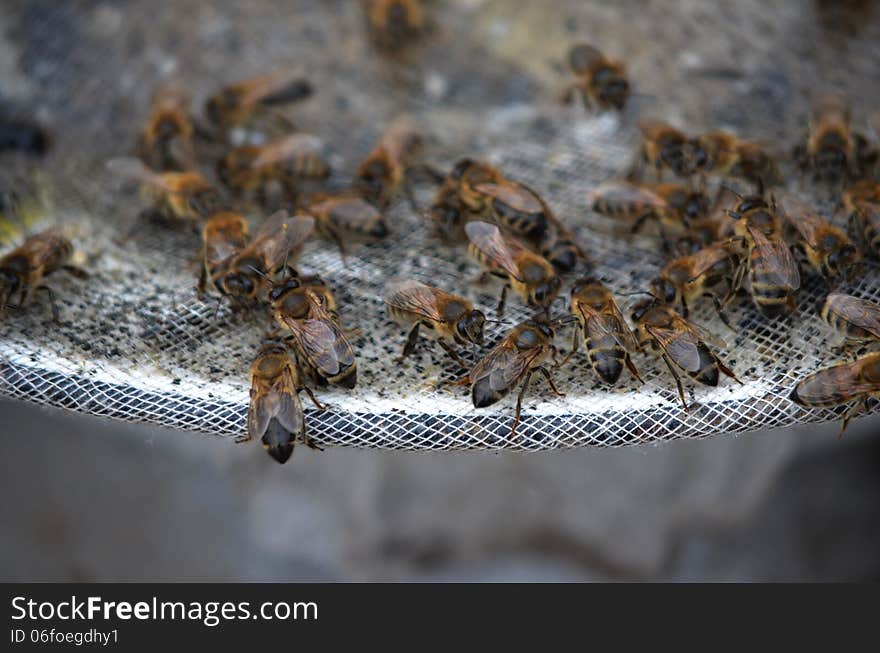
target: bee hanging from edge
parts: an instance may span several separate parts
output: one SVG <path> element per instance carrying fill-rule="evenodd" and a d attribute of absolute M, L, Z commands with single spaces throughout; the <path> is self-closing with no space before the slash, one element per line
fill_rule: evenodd
<path fill-rule="evenodd" d="M 790 394 L 790 399 L 801 406 L 813 408 L 830 408 L 851 402 L 855 402 L 844 414 L 839 434 L 841 437 L 850 420 L 861 410 L 868 411 L 868 398 L 880 398 L 880 352 L 868 354 L 854 361 L 837 364 L 810 374 L 799 381 Z"/>
<path fill-rule="evenodd" d="M 147 166 L 156 171 L 185 171 L 195 169 L 197 164 L 193 144 L 193 126 L 189 113 L 190 97 L 188 92 L 178 83 L 169 82 L 159 86 L 154 93 L 149 117 L 140 135 L 137 146 L 137 153 Z"/>
<path fill-rule="evenodd" d="M 251 383 L 250 402 L 247 420 L 247 435 L 237 438 L 235 442 L 243 442 L 258 438 L 269 455 L 282 465 L 291 457 L 297 438 L 312 449 L 321 449 L 308 437 L 305 419 L 299 396 L 300 390 L 305 390 L 319 411 L 324 409 L 309 388 L 302 385 L 296 362 L 286 343 L 278 337 L 266 337 L 252 364 L 250 372 Z"/>
<path fill-rule="evenodd" d="M 414 352 L 421 327 L 425 328 L 425 335 L 434 340 L 461 367 L 466 368 L 466 365 L 447 341 L 463 346 L 468 344 L 483 345 L 485 316 L 481 311 L 474 309 L 473 304 L 462 297 L 413 280 L 389 283 L 386 295 L 385 302 L 389 314 L 395 321 L 409 329 L 408 335 L 401 359 L 408 357 Z"/>
<path fill-rule="evenodd" d="M 6 308 L 23 309 L 34 290 L 41 290 L 48 295 L 54 322 L 60 322 L 59 314 L 52 288 L 42 284 L 43 279 L 58 270 L 63 270 L 78 278 L 87 278 L 88 274 L 83 270 L 69 263 L 73 253 L 72 243 L 55 227 L 51 227 L 29 237 L 19 246 L 0 258 L 0 319 L 2 319 Z M 10 300 L 17 293 L 17 305 L 9 305 Z"/>
<path fill-rule="evenodd" d="M 359 166 L 355 175 L 355 189 L 361 193 L 364 198 L 380 207 L 386 207 L 402 186 L 409 202 L 414 209 L 416 204 L 407 178 L 409 167 L 422 144 L 423 140 L 411 115 L 401 115 L 393 120 L 375 147 Z"/>
<path fill-rule="evenodd" d="M 589 44 L 581 43 L 571 47 L 568 53 L 568 66 L 577 79 L 567 88 L 562 97 L 563 102 L 570 103 L 576 94 L 580 95 L 586 106 L 602 109 L 612 108 L 619 111 L 623 109 L 630 94 L 630 85 L 624 64 L 619 60 L 606 57 L 597 49 Z"/>
<path fill-rule="evenodd" d="M 312 84 L 307 80 L 301 70 L 278 70 L 262 74 L 225 86 L 207 100 L 205 104 L 205 114 L 212 126 L 219 129 L 226 129 L 245 123 L 259 110 L 295 102 L 310 97 L 313 92 Z M 287 129 L 292 126 L 284 119 Z"/>
<path fill-rule="evenodd" d="M 820 311 L 821 318 L 832 327 L 843 334 L 848 345 L 871 343 L 880 341 L 880 305 L 849 295 L 837 293 L 831 293 L 827 297 Z"/>

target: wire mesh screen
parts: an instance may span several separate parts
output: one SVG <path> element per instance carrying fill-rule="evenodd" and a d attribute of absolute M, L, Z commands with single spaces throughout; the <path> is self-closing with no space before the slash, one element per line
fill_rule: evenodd
<path fill-rule="evenodd" d="M 39 165 L 12 158 L 3 164 L 3 183 L 38 186 L 45 220 L 72 225 L 92 276 L 84 281 L 57 274 L 51 280 L 62 316 L 57 324 L 40 299 L 0 321 L 0 392 L 8 396 L 103 416 L 225 436 L 242 435 L 246 424 L 250 363 L 270 322 L 268 314 L 235 314 L 227 306 L 196 299 L 199 238 L 185 230 L 147 224 L 123 246 L 116 241 L 141 208 L 140 200 L 104 170 L 106 159 L 130 152 L 157 83 L 173 77 L 189 83 L 197 106 L 219 86 L 277 66 L 302 66 L 316 87 L 314 97 L 283 110 L 298 129 L 321 136 L 331 150 L 331 187 L 343 187 L 390 120 L 402 112 L 413 113 L 427 137 L 426 159 L 445 167 L 464 155 L 481 157 L 539 191 L 575 233 L 595 263 L 595 272 L 616 294 L 645 289 L 664 262 L 653 236 L 637 236 L 589 210 L 587 191 L 628 168 L 636 143 L 635 112 L 664 118 L 692 131 L 720 127 L 789 146 L 799 136 L 813 83 L 820 80 L 852 93 L 857 105 L 877 102 L 877 22 L 841 23 L 819 3 L 809 9 L 745 2 L 720 8 L 699 3 L 459 2 L 428 3 L 433 27 L 422 45 L 393 62 L 375 52 L 366 36 L 359 2 L 65 2 L 6 2 L 1 9 L 3 99 L 50 124 L 54 145 Z M 744 382 L 711 388 L 685 383 L 692 409 L 684 412 L 666 367 L 650 356 L 636 357 L 645 385 L 624 378 L 613 388 L 599 384 L 582 351 L 554 376 L 565 397 L 555 397 L 541 380 L 528 390 L 518 434 L 510 438 L 514 396 L 488 409 L 475 409 L 466 390 L 444 383 L 462 375 L 454 363 L 423 341 L 410 359 L 397 363 L 406 333 L 387 319 L 381 296 L 390 278 L 414 278 L 467 296 L 490 314 L 500 287 L 473 285 L 478 269 L 462 249 L 438 242 L 421 215 L 401 200 L 386 213 L 394 234 L 382 243 L 353 246 L 345 261 L 328 242 L 309 242 L 297 267 L 322 274 L 337 295 L 343 322 L 363 334 L 353 341 L 360 375 L 355 390 L 321 389 L 328 410 L 305 409 L 310 436 L 320 445 L 416 449 L 550 448 L 625 444 L 728 433 L 833 419 L 839 411 L 802 409 L 787 397 L 802 375 L 836 361 L 838 339 L 816 314 L 815 303 L 827 290 L 820 280 L 807 280 L 793 318 L 768 322 L 745 299 L 730 310 L 731 332 L 707 305 L 698 306 L 691 318 L 728 341 L 722 356 Z M 638 95 L 624 114 L 594 113 L 555 101 L 567 78 L 561 68 L 567 44 L 583 38 L 628 61 Z M 878 300 L 880 270 L 872 262 L 847 292 Z M 792 179 L 789 189 L 833 211 L 830 193 Z M 513 300 L 504 319 L 515 324 L 531 313 Z M 417 181 L 416 200 L 427 207 L 436 187 Z M 510 326 L 489 325 L 489 344 L 503 336 Z"/>

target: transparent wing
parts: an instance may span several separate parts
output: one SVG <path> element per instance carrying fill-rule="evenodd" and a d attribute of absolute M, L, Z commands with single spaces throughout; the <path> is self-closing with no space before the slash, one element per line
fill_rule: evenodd
<path fill-rule="evenodd" d="M 493 183 L 482 183 L 475 186 L 475 190 L 491 197 L 497 199 L 516 210 L 528 213 L 537 213 L 542 211 L 544 207 L 542 203 L 536 195 L 525 187 L 514 183 L 497 184 Z"/>
<path fill-rule="evenodd" d="M 252 170 L 268 166 L 296 155 L 313 154 L 320 154 L 323 148 L 323 141 L 315 135 L 300 133 L 295 133 L 262 148 L 259 155 L 249 162 L 249 166 Z"/>
<path fill-rule="evenodd" d="M 826 301 L 833 313 L 837 314 L 846 321 L 873 334 L 876 338 L 880 338 L 880 305 L 848 295 L 838 294 L 830 294 Z"/>
<path fill-rule="evenodd" d="M 441 322 L 443 321 L 439 306 L 438 299 L 449 294 L 414 280 L 401 281 L 389 283 L 385 301 L 388 305 L 398 309 L 420 315 L 430 320 Z"/>
<path fill-rule="evenodd" d="M 828 224 L 818 213 L 805 203 L 791 196 L 785 196 L 784 206 L 779 206 L 779 211 L 787 222 L 797 230 L 803 240 L 814 249 L 818 243 L 817 233 L 820 228 Z"/>
<path fill-rule="evenodd" d="M 670 358 L 683 369 L 689 372 L 696 372 L 700 370 L 701 362 L 699 347 L 699 340 L 693 333 L 649 325 L 645 327 Z"/>
<path fill-rule="evenodd" d="M 731 256 L 725 243 L 717 243 L 699 250 L 691 255 L 692 263 L 690 282 L 695 280 L 718 263 L 730 258 Z"/>
<path fill-rule="evenodd" d="M 533 362 L 540 353 L 540 349 L 526 350 L 520 350 L 511 344 L 508 337 L 476 364 L 469 375 L 472 383 L 484 378 L 488 377 L 490 388 L 495 391 L 504 391 L 509 389 L 519 382 L 529 370 Z"/>
<path fill-rule="evenodd" d="M 587 198 L 591 205 L 600 200 L 610 204 L 630 204 L 650 208 L 664 209 L 668 208 L 668 203 L 663 197 L 646 187 L 620 180 L 614 180 L 600 185 L 588 193 Z"/>
<path fill-rule="evenodd" d="M 775 239 L 771 240 L 759 229 L 748 227 L 749 231 L 755 244 L 756 249 L 767 268 L 767 272 L 773 276 L 777 282 L 793 290 L 800 288 L 800 277 L 797 264 L 787 245 L 784 241 Z"/>
<path fill-rule="evenodd" d="M 335 376 L 341 371 L 354 363 L 354 357 L 350 347 L 337 325 L 330 319 L 323 318 L 298 320 L 291 318 L 283 318 L 284 325 L 292 332 L 299 350 L 309 363 L 321 375 L 327 377 Z"/>
<path fill-rule="evenodd" d="M 880 392 L 880 381 L 859 380 L 860 371 L 864 362 L 858 360 L 833 366 L 819 371 L 809 375 L 800 381 L 796 387 L 796 397 L 804 403 L 814 405 L 834 405 L 839 404 L 842 394 L 855 399 L 862 395 Z"/>
<path fill-rule="evenodd" d="M 519 281 L 523 281 L 516 262 L 516 246 L 509 240 L 504 238 L 497 226 L 481 221 L 474 221 L 465 225 L 465 230 L 469 239 L 491 262 L 504 270 L 512 277 Z"/>

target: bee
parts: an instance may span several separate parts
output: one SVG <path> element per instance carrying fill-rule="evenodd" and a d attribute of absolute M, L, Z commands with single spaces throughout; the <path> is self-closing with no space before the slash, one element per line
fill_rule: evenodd
<path fill-rule="evenodd" d="M 157 88 L 153 96 L 151 112 L 138 140 L 137 153 L 147 166 L 157 171 L 185 171 L 195 168 L 195 155 L 193 147 L 193 127 L 189 113 L 190 98 L 187 92 L 179 84 L 165 84 Z"/>
<path fill-rule="evenodd" d="M 833 183 L 851 177 L 856 178 L 860 176 L 863 161 L 868 154 L 869 147 L 864 136 L 853 131 L 851 125 L 851 114 L 849 104 L 845 96 L 838 94 L 824 94 L 815 99 L 810 119 L 806 144 L 796 148 L 795 155 L 803 169 L 812 169 L 815 179 Z"/>
<path fill-rule="evenodd" d="M 217 128 L 228 128 L 246 123 L 258 110 L 294 102 L 307 98 L 313 93 L 312 85 L 299 70 L 278 70 L 257 76 L 225 86 L 207 100 L 205 104 L 205 113 L 209 121 Z"/>
<path fill-rule="evenodd" d="M 465 241 L 466 237 L 464 226 L 467 221 L 468 210 L 460 199 L 457 187 L 452 187 L 445 182 L 437 192 L 430 206 L 427 216 L 436 235 L 448 242 L 453 243 Z"/>
<path fill-rule="evenodd" d="M 568 64 L 576 79 L 563 96 L 564 101 L 570 102 L 574 95 L 579 92 L 585 105 L 602 109 L 611 108 L 622 110 L 630 94 L 630 86 L 625 67 L 621 61 L 607 57 L 593 46 L 582 43 L 572 47 L 568 54 Z"/>
<path fill-rule="evenodd" d="M 511 429 L 510 438 L 515 437 L 521 414 L 522 400 L 534 372 L 539 372 L 546 378 L 556 396 L 565 396 L 558 389 L 544 363 L 551 355 L 555 357 L 557 352 L 553 343 L 556 330 L 563 322 L 536 318 L 524 321 L 512 329 L 488 354 L 475 364 L 467 375 L 457 383 L 471 385 L 471 395 L 474 408 L 483 408 L 494 404 L 506 396 L 519 385 L 520 389 L 517 400 L 515 416 Z"/>
<path fill-rule="evenodd" d="M 338 315 L 326 306 L 325 295 L 312 288 L 305 288 L 304 295 L 308 306 L 305 318 L 298 318 L 285 313 L 285 293 L 277 295 L 272 303 L 274 319 L 284 331 L 287 338 L 305 368 L 309 370 L 317 382 L 322 384 L 333 383 L 350 390 L 356 386 L 357 370 L 353 352 L 339 324 Z"/>
<path fill-rule="evenodd" d="M 674 251 L 679 255 L 685 255 L 694 253 L 716 242 L 729 239 L 733 234 L 734 223 L 730 220 L 727 211 L 735 208 L 738 198 L 736 194 L 723 186 L 716 197 L 708 214 L 690 221 L 684 234 L 677 239 Z"/>
<path fill-rule="evenodd" d="M 723 302 L 717 291 L 719 287 L 726 286 L 725 297 L 730 293 L 732 281 L 739 266 L 739 258 L 728 242 L 717 242 L 690 254 L 685 255 L 672 260 L 663 267 L 658 277 L 651 282 L 651 294 L 664 303 L 670 305 L 680 305 L 683 317 L 688 318 L 690 308 L 696 300 L 702 297 L 710 297 L 721 319 L 730 327 L 729 321 L 723 309 Z"/>
<path fill-rule="evenodd" d="M 338 194 L 315 194 L 301 203 L 301 210 L 314 217 L 318 233 L 335 243 L 344 256 L 346 252 L 345 241 L 351 239 L 375 241 L 384 238 L 390 234 L 390 230 L 381 212 L 370 203 L 358 195 L 350 193 Z"/>
<path fill-rule="evenodd" d="M 355 187 L 368 200 L 379 206 L 386 206 L 404 183 L 408 167 L 422 143 L 422 139 L 411 116 L 403 115 L 394 120 L 383 135 L 377 145 L 357 169 Z M 408 188 L 406 192 L 411 204 L 416 205 Z"/>
<path fill-rule="evenodd" d="M 745 243 L 745 251 L 735 277 L 731 296 L 740 288 L 744 275 L 748 274 L 753 301 L 760 312 L 767 317 L 778 317 L 792 312 L 795 307 L 795 297 L 800 285 L 800 276 L 797 264 L 782 236 L 775 200 L 769 203 L 759 196 L 742 198 L 734 210 L 728 211 L 728 215 L 735 220 L 733 242 Z"/>
<path fill-rule="evenodd" d="M 301 275 L 289 268 L 281 280 L 273 284 L 269 292 L 268 299 L 275 308 L 275 312 L 291 319 L 305 319 L 310 317 L 314 303 L 309 298 L 307 291 L 316 295 L 320 303 L 331 315 L 336 316 L 337 305 L 335 295 L 323 279 L 318 275 Z"/>
<path fill-rule="evenodd" d="M 246 220 L 235 213 L 223 212 L 213 215 L 207 222 L 203 230 L 204 262 L 198 288 L 200 297 L 204 293 L 209 275 L 220 293 L 239 305 L 251 303 L 258 299 L 269 278 L 287 267 L 291 259 L 315 229 L 313 217 L 300 215 L 290 218 L 285 211 L 278 211 L 264 221 L 249 241 Z"/>
<path fill-rule="evenodd" d="M 828 295 L 820 311 L 821 317 L 832 327 L 844 334 L 848 343 L 862 343 L 880 340 L 880 305 L 845 294 L 832 293 Z"/>
<path fill-rule="evenodd" d="M 291 457 L 297 438 L 312 449 L 321 449 L 308 438 L 303 410 L 299 397 L 299 390 L 305 390 L 318 409 L 323 409 L 309 388 L 302 386 L 297 365 L 287 344 L 279 338 L 266 338 L 252 364 L 250 372 L 251 386 L 246 436 L 236 438 L 237 443 L 258 438 L 269 455 L 282 465 Z"/>
<path fill-rule="evenodd" d="M 790 396 L 791 400 L 804 407 L 832 407 L 856 401 L 844 414 L 840 432 L 842 436 L 851 418 L 862 409 L 867 410 L 869 397 L 880 398 L 880 351 L 866 355 L 854 361 L 837 364 L 810 374 L 798 382 Z"/>
<path fill-rule="evenodd" d="M 676 368 L 680 369 L 697 382 L 710 386 L 717 386 L 720 372 L 740 383 L 739 379 L 709 347 L 725 348 L 725 343 L 704 329 L 685 319 L 669 306 L 658 303 L 656 299 L 650 299 L 636 305 L 633 309 L 632 318 L 637 327 L 638 343 L 640 347 L 648 346 L 658 352 L 675 380 L 680 398 L 686 411 L 688 408 L 681 380 Z"/>
<path fill-rule="evenodd" d="M 849 218 L 849 229 L 857 241 L 861 243 L 866 252 L 872 255 L 876 258 L 880 258 L 880 203 L 868 202 L 857 202 Z"/>
<path fill-rule="evenodd" d="M 495 225 L 480 221 L 467 223 L 465 230 L 470 242 L 468 249 L 471 256 L 482 265 L 487 272 L 506 280 L 498 305 L 498 313 L 502 315 L 508 285 L 531 306 L 537 306 L 548 310 L 549 306 L 560 290 L 561 282 L 552 265 L 546 259 L 530 250 L 518 240 L 510 236 L 503 235 Z"/>
<path fill-rule="evenodd" d="M 698 148 L 707 155 L 701 170 L 707 173 L 722 177 L 735 177 L 763 186 L 775 186 L 783 181 L 780 172 L 773 159 L 759 143 L 739 138 L 727 131 L 711 131 L 697 138 Z"/>
<path fill-rule="evenodd" d="M 306 179 L 325 179 L 330 173 L 330 168 L 323 156 L 323 142 L 318 138 L 309 134 L 295 133 L 265 145 L 245 145 L 233 149 L 217 162 L 217 175 L 226 186 L 237 191 L 264 191 L 266 185 L 275 180 L 286 190 L 292 191 L 298 181 Z"/>
<path fill-rule="evenodd" d="M 577 242 L 573 234 L 548 208 L 546 214 L 548 221 L 548 227 L 547 231 L 538 244 L 538 252 L 547 259 L 559 273 L 572 272 L 580 261 L 584 261 L 591 265 L 586 255 Z"/>
<path fill-rule="evenodd" d="M 846 211 L 850 214 L 854 212 L 859 204 L 864 203 L 880 203 L 880 183 L 871 179 L 860 179 L 848 187 L 842 194 L 842 204 Z"/>
<path fill-rule="evenodd" d="M 456 162 L 438 191 L 430 207 L 429 216 L 437 233 L 444 239 L 451 242 L 461 242 L 467 239 L 463 226 L 470 220 L 481 217 L 486 213 L 486 196 L 476 190 L 475 186 L 485 183 L 500 184 L 504 182 L 504 177 L 497 169 L 488 164 L 468 158 L 464 158 Z"/>
<path fill-rule="evenodd" d="M 50 304 L 54 321 L 59 322 L 59 315 L 52 289 L 42 283 L 44 278 L 59 270 L 63 270 L 78 278 L 84 278 L 88 276 L 86 272 L 70 263 L 73 253 L 73 245 L 55 226 L 28 237 L 23 244 L 4 255 L 0 260 L 0 319 L 7 308 L 23 309 L 34 291 L 39 290 L 47 294 Z M 17 294 L 17 304 L 11 306 L 10 299 Z"/>
<path fill-rule="evenodd" d="M 196 171 L 180 172 L 155 172 L 138 159 L 127 157 L 113 159 L 107 162 L 108 169 L 119 176 L 141 183 L 145 195 L 153 204 L 153 212 L 166 219 L 194 223 L 212 214 L 221 208 L 221 198 L 217 190 L 206 178 Z"/>
<path fill-rule="evenodd" d="M 428 336 L 436 341 L 452 359 L 462 367 L 467 367 L 447 341 L 450 341 L 458 345 L 482 345 L 484 338 L 485 315 L 481 311 L 474 309 L 473 304 L 460 296 L 426 285 L 414 280 L 390 283 L 385 301 L 389 315 L 400 324 L 410 328 L 402 358 L 408 357 L 415 349 L 421 326 L 425 329 Z"/>
<path fill-rule="evenodd" d="M 370 34 L 375 44 L 379 49 L 389 52 L 398 52 L 415 42 L 426 30 L 426 19 L 421 0 L 365 0 L 365 9 Z"/>
<path fill-rule="evenodd" d="M 796 249 L 814 271 L 826 279 L 829 283 L 841 277 L 850 279 L 860 266 L 861 256 L 858 250 L 843 229 L 837 227 L 825 220 L 809 206 L 793 198 L 786 198 L 786 204 L 789 208 L 781 213 L 797 235 Z"/>
<path fill-rule="evenodd" d="M 538 243 L 547 236 L 549 222 L 548 215 L 550 211 L 542 198 L 534 191 L 523 184 L 502 178 L 497 182 L 485 182 L 471 186 L 481 197 L 483 209 L 479 214 L 491 220 L 511 234 L 528 241 Z"/>
<path fill-rule="evenodd" d="M 634 334 L 630 329 L 611 292 L 597 279 L 589 277 L 576 281 L 571 291 L 571 302 L 570 309 L 573 316 L 577 318 L 577 327 L 574 332 L 572 349 L 570 356 L 578 349 L 580 338 L 583 337 L 592 369 L 605 383 L 612 384 L 617 382 L 625 364 L 633 378 L 643 382 L 629 355 L 639 349 Z"/>
<path fill-rule="evenodd" d="M 689 177 L 706 165 L 707 155 L 698 142 L 680 130 L 662 121 L 644 120 L 639 125 L 642 135 L 642 141 L 635 168 L 630 173 L 630 179 L 638 177 L 645 165 L 653 166 L 659 180 L 662 176 L 663 171 L 669 169 L 676 177 Z"/>

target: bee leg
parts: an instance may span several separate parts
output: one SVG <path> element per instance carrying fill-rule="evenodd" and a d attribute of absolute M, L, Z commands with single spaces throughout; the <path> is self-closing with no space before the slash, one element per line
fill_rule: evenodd
<path fill-rule="evenodd" d="M 684 296 L 682 294 L 681 301 L 682 311 L 682 315 L 685 319 L 689 317 L 689 308 L 686 300 Z"/>
<path fill-rule="evenodd" d="M 536 368 L 546 379 L 552 390 L 556 396 L 561 397 L 567 396 L 562 392 L 558 388 L 553 380 L 551 374 L 545 367 L 541 366 Z"/>
<path fill-rule="evenodd" d="M 503 316 L 504 309 L 508 287 L 509 286 L 505 284 L 502 289 L 496 311 L 499 319 Z"/>
<path fill-rule="evenodd" d="M 247 434 L 235 437 L 234 440 L 235 443 L 242 443 L 247 442 L 253 439 L 251 434 L 247 432 Z"/>
<path fill-rule="evenodd" d="M 35 289 L 40 290 L 46 293 L 50 306 L 53 318 L 53 321 L 57 323 L 60 322 L 60 316 L 57 305 L 54 292 L 49 286 L 41 285 Z"/>
<path fill-rule="evenodd" d="M 675 370 L 673 365 L 667 355 L 663 354 L 661 357 L 675 380 L 680 398 L 684 407 L 685 411 L 689 410 L 680 376 Z"/>
<path fill-rule="evenodd" d="M 656 218 L 652 210 L 651 211 L 637 218 L 630 230 L 630 233 L 634 234 L 641 230 L 641 229 L 647 221 L 647 220 Z"/>
<path fill-rule="evenodd" d="M 521 420 L 522 401 L 531 379 L 534 369 L 530 369 L 525 378 L 518 395 L 516 406 L 514 422 L 511 428 L 510 437 L 511 439 L 515 439 L 517 427 Z"/>
<path fill-rule="evenodd" d="M 465 363 L 453 349 L 444 340 L 440 339 L 437 342 L 444 350 L 461 368 L 466 370 L 469 369 Z"/>
<path fill-rule="evenodd" d="M 730 322 L 729 317 L 726 312 L 725 312 L 721 301 L 715 293 L 708 293 L 703 295 L 710 297 L 713 303 L 715 309 L 719 317 L 728 328 L 735 331 Z"/>
<path fill-rule="evenodd" d="M 867 410 L 867 396 L 863 400 L 855 402 L 851 407 L 847 409 L 843 416 L 841 428 L 838 434 L 838 439 L 842 438 L 843 434 L 847 427 L 849 422 L 853 417 L 864 409 Z"/>
<path fill-rule="evenodd" d="M 403 189 L 405 197 L 412 210 L 417 214 L 421 214 L 422 212 L 416 201 L 411 181 L 408 174 L 404 176 L 403 185 Z"/>
<path fill-rule="evenodd" d="M 318 445 L 305 433 L 303 433 L 302 440 L 303 444 L 304 444 L 308 447 L 313 450 L 324 451 L 324 448 Z"/>
<path fill-rule="evenodd" d="M 626 353 L 624 356 L 624 361 L 628 369 L 631 374 L 639 383 L 644 384 L 643 380 L 639 374 L 637 369 L 632 361 L 630 354 Z"/>
<path fill-rule="evenodd" d="M 407 339 L 401 356 L 396 361 L 398 364 L 408 357 L 414 352 L 418 339 L 421 322 L 416 322 L 408 333 Z"/>
<path fill-rule="evenodd" d="M 581 331 L 579 327 L 573 329 L 572 347 L 568 354 L 564 357 L 562 361 L 554 364 L 553 369 L 558 369 L 564 366 L 573 356 L 579 348 Z"/>
<path fill-rule="evenodd" d="M 78 279 L 87 279 L 91 276 L 88 271 L 75 265 L 68 264 L 61 267 L 61 269 Z"/>
<path fill-rule="evenodd" d="M 320 410 L 324 410 L 327 408 L 319 402 L 311 389 L 305 386 L 303 389 L 309 397 L 313 404 Z"/>
<path fill-rule="evenodd" d="M 203 301 L 206 293 L 207 287 L 207 268 L 203 263 L 200 267 L 200 272 L 196 290 L 199 301 Z"/>
<path fill-rule="evenodd" d="M 721 372 L 731 378 L 739 384 L 744 386 L 744 384 L 735 374 L 730 368 L 728 368 L 718 356 L 714 356 L 716 364 Z"/>

